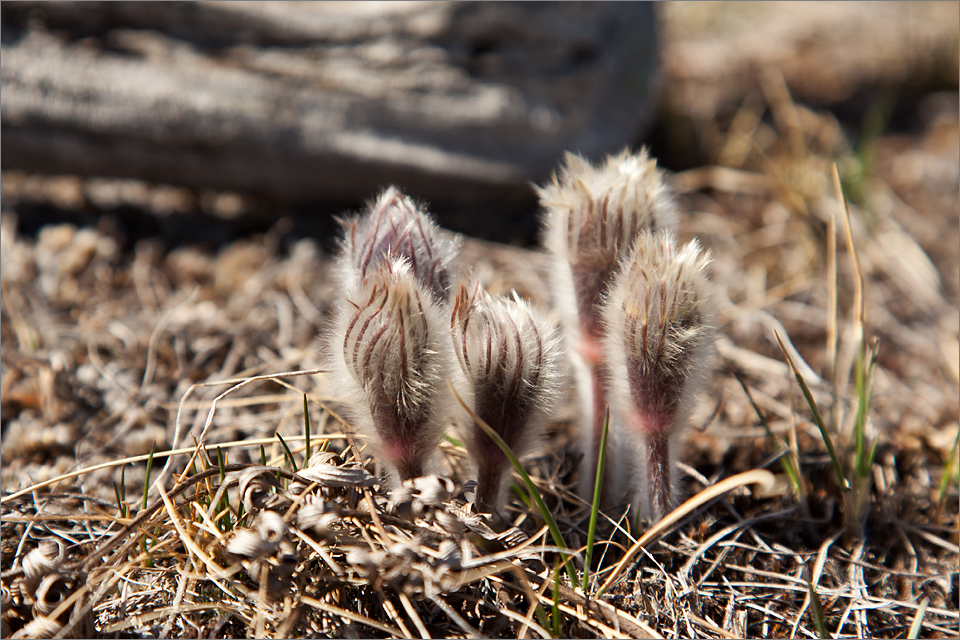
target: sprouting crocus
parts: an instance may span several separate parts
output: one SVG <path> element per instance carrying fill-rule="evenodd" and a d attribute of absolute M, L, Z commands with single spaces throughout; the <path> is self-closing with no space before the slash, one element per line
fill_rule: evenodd
<path fill-rule="evenodd" d="M 621 440 L 640 444 L 639 467 L 632 488 L 642 516 L 652 522 L 661 518 L 669 511 L 676 494 L 676 483 L 671 475 L 680 436 L 709 370 L 713 345 L 712 310 L 710 296 L 711 284 L 706 272 L 709 257 L 694 240 L 677 250 L 675 237 L 669 232 L 652 233 L 644 232 L 636 240 L 632 253 L 613 282 L 603 308 L 603 319 L 606 330 L 604 349 L 607 359 L 612 410 L 620 417 L 617 423 L 625 432 Z"/>
<path fill-rule="evenodd" d="M 466 397 L 476 415 L 490 426 L 505 442 L 519 459 L 535 450 L 542 432 L 542 423 L 556 399 L 560 381 L 559 358 L 560 341 L 555 329 L 542 314 L 516 296 L 512 298 L 492 297 L 477 283 L 468 285 L 462 282 L 453 301 L 450 325 L 454 350 L 465 378 Z M 496 511 L 502 506 L 511 464 L 509 459 L 493 440 L 471 421 L 465 435 L 468 451 L 477 469 L 477 504 Z"/>
<path fill-rule="evenodd" d="M 580 489 L 583 498 L 591 501 L 594 486 L 595 466 L 607 403 L 604 356 L 600 347 L 603 333 L 600 306 L 621 261 L 627 256 L 638 234 L 645 230 L 674 229 L 676 214 L 675 203 L 654 160 L 642 149 L 637 155 L 625 151 L 595 166 L 580 156 L 567 154 L 564 165 L 548 185 L 538 190 L 545 217 L 544 243 L 556 262 L 550 274 L 555 303 L 561 314 L 561 322 L 569 358 L 574 371 L 580 409 L 583 447 L 586 458 L 581 468 Z M 618 497 L 610 494 L 604 481 L 604 501 L 612 504 Z"/>
<path fill-rule="evenodd" d="M 406 259 L 389 257 L 375 269 L 370 269 L 356 288 L 346 294 L 329 339 L 331 369 L 341 385 L 340 396 L 344 399 L 355 427 L 370 437 L 377 456 L 392 468 L 400 481 L 424 475 L 444 428 L 444 410 L 450 406 L 446 384 L 447 364 L 451 359 L 444 314 L 440 305 L 418 280 Z"/>
<path fill-rule="evenodd" d="M 446 301 L 449 289 L 455 277 L 454 268 L 460 245 L 460 236 L 443 233 L 426 210 L 392 185 L 367 206 L 362 215 L 340 220 L 344 232 L 338 267 L 341 283 L 346 291 L 354 288 L 372 271 L 376 270 L 387 261 L 388 256 L 405 258 L 418 281 L 440 301 Z"/>

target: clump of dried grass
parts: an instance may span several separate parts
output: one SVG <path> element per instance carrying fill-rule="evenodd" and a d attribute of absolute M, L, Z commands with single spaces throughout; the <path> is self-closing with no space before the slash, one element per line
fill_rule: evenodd
<path fill-rule="evenodd" d="M 511 528 L 498 533 L 465 499 L 465 451 L 452 441 L 442 447 L 452 482 L 430 478 L 387 493 L 374 482 L 381 470 L 341 422 L 323 374 L 291 376 L 269 372 L 317 369 L 315 336 L 331 299 L 322 255 L 303 241 L 281 258 L 275 236 L 236 245 L 216 258 L 188 249 L 167 255 L 141 244 L 129 263 L 101 236 L 57 227 L 33 241 L 18 236 L 9 210 L 3 218 L 3 486 L 1 535 L 4 636 L 101 635 L 263 637 L 306 635 L 401 637 L 514 636 L 692 637 L 903 636 L 915 623 L 919 634 L 957 637 L 958 512 L 955 473 L 946 464 L 957 433 L 957 256 L 937 244 L 956 216 L 956 157 L 921 139 L 912 152 L 929 154 L 919 168 L 953 161 L 950 184 L 906 184 L 894 149 L 879 142 L 877 171 L 866 181 L 835 119 L 794 104 L 776 75 L 760 83 L 765 101 L 748 101 L 727 129 L 712 166 L 673 177 L 685 199 L 680 236 L 698 236 L 713 250 L 715 280 L 723 287 L 718 350 L 723 366 L 695 417 L 705 428 L 690 435 L 686 470 L 689 495 L 735 474 L 766 466 L 777 473 L 775 491 L 765 496 L 740 490 L 700 506 L 665 531 L 643 537 L 627 517 L 601 516 L 586 593 L 561 570 L 570 553 L 555 546 L 535 508 L 518 497 L 505 507 Z M 845 528 L 842 499 L 821 438 L 776 345 L 778 332 L 840 440 L 845 442 L 855 410 L 848 376 L 855 360 L 853 263 L 842 245 L 833 264 L 830 226 L 838 208 L 829 169 L 838 159 L 842 177 L 866 196 L 852 207 L 852 237 L 862 260 L 867 331 L 882 338 L 867 431 L 879 441 L 862 536 Z M 550 428 L 550 450 L 527 466 L 581 573 L 589 507 L 574 492 L 578 462 L 568 429 L 575 419 L 568 407 Z M 467 241 L 465 248 L 493 264 L 486 288 L 536 292 L 529 275 L 544 279 L 538 255 Z M 169 479 L 143 498 L 148 450 L 157 442 L 150 484 L 165 470 Z M 788 456 L 800 471 L 798 492 L 772 456 Z M 304 438 L 304 394 L 309 398 L 310 453 Z M 827 283 L 837 273 L 836 297 Z"/>

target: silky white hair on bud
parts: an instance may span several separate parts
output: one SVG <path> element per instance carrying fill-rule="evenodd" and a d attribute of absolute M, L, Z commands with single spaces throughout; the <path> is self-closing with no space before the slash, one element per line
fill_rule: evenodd
<path fill-rule="evenodd" d="M 423 475 L 443 432 L 445 408 L 450 406 L 445 379 L 452 356 L 446 334 L 445 320 L 439 303 L 416 278 L 409 261 L 389 256 L 377 269 L 371 269 L 340 305 L 328 346 L 331 368 L 340 384 L 339 395 L 348 406 L 348 412 L 356 428 L 371 438 L 375 452 L 394 469 L 400 481 Z"/>
<path fill-rule="evenodd" d="M 651 520 L 663 518 L 675 499 L 677 488 L 672 476 L 679 438 L 711 366 L 714 331 L 712 325 L 711 284 L 706 272 L 710 259 L 695 239 L 677 250 L 674 235 L 667 231 L 656 234 L 644 232 L 637 237 L 632 251 L 614 280 L 603 305 L 604 345 L 608 369 L 608 388 L 612 411 L 616 414 L 620 440 L 642 445 L 633 491 L 641 503 L 641 515 Z"/>
<path fill-rule="evenodd" d="M 601 346 L 603 329 L 600 314 L 600 306 L 620 263 L 627 257 L 637 236 L 644 231 L 673 230 L 676 224 L 676 204 L 654 159 L 643 149 L 635 154 L 625 150 L 595 166 L 581 156 L 568 153 L 562 166 L 547 185 L 537 189 L 544 212 L 544 244 L 556 260 L 551 274 L 551 285 L 576 383 L 580 411 L 583 448 L 586 458 L 580 476 L 580 493 L 585 500 L 591 501 L 595 478 L 594 469 L 607 402 L 605 387 L 605 365 Z M 605 491 L 604 503 L 611 503 L 619 498 Z"/>
<path fill-rule="evenodd" d="M 543 315 L 516 295 L 512 298 L 492 297 L 477 283 L 461 283 L 454 299 L 450 324 L 453 346 L 469 392 L 466 396 L 475 414 L 497 432 L 518 458 L 532 453 L 542 435 L 542 423 L 557 399 L 561 377 L 560 366 L 560 341 L 556 330 Z M 470 420 L 465 439 L 478 474 L 477 503 L 496 509 L 502 506 L 511 464 L 508 458 L 490 438 Z"/>
<path fill-rule="evenodd" d="M 602 164 L 594 165 L 579 155 L 566 153 L 564 165 L 546 186 L 537 189 L 541 202 L 547 213 L 545 243 L 550 252 L 572 264 L 588 264 L 602 269 L 611 267 L 631 249 L 635 237 L 643 230 L 675 229 L 676 223 L 676 205 L 669 189 L 663 181 L 663 173 L 643 148 L 639 153 L 633 154 L 626 150 L 615 156 L 608 156 Z"/>
<path fill-rule="evenodd" d="M 418 281 L 440 301 L 445 302 L 454 278 L 454 268 L 460 245 L 460 236 L 445 237 L 430 215 L 419 205 L 392 185 L 369 204 L 361 215 L 340 220 L 344 232 L 338 267 L 341 283 L 347 291 L 355 288 L 371 271 L 375 271 L 391 257 L 405 258 Z"/>

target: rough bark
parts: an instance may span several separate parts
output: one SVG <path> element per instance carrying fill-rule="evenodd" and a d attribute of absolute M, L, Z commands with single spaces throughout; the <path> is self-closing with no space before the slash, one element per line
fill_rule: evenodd
<path fill-rule="evenodd" d="M 3 3 L 2 90 L 2 169 L 90 176 L 128 177 L 199 188 L 228 189 L 298 201 L 364 198 L 386 183 L 396 183 L 420 197 L 445 200 L 498 199 L 526 191 L 528 181 L 542 179 L 568 148 L 594 157 L 631 143 L 652 107 L 657 53 L 653 12 L 647 3 L 286 3 L 282 2 L 32 3 Z"/>

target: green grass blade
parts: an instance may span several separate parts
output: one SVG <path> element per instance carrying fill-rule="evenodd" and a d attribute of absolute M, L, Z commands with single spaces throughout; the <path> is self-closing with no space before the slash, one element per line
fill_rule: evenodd
<path fill-rule="evenodd" d="M 148 497 L 153 464 L 153 458 L 155 451 L 155 440 L 151 446 L 147 463 L 142 502 L 142 509 L 146 509 L 148 504 Z"/>
<path fill-rule="evenodd" d="M 540 626 L 545 630 L 549 630 L 551 627 L 550 621 L 547 617 L 546 613 L 540 603 L 537 603 L 535 609 L 535 613 L 538 619 Z"/>
<path fill-rule="evenodd" d="M 821 601 L 812 582 L 808 585 L 813 613 L 814 623 L 815 627 L 820 638 L 828 639 L 832 637 L 827 630 Z"/>
<path fill-rule="evenodd" d="M 875 338 L 869 346 L 864 342 L 862 342 L 856 368 L 856 390 L 858 402 L 855 426 L 855 469 L 858 477 L 864 478 L 869 476 L 872 468 L 874 446 L 867 447 L 864 433 L 867 415 L 872 396 L 874 374 L 877 366 L 877 342 Z"/>
<path fill-rule="evenodd" d="M 594 491 L 588 530 L 588 535 L 585 555 L 582 586 L 584 593 L 588 594 L 588 585 L 592 559 L 599 508 L 600 496 L 601 491 L 610 418 L 610 412 L 607 408 L 601 437 L 601 441 L 596 468 L 596 473 Z"/>
<path fill-rule="evenodd" d="M 840 460 L 831 437 L 826 427 L 816 402 L 807 384 L 785 346 L 779 332 L 775 332 L 777 340 L 797 381 L 812 412 L 817 426 L 830 455 L 837 478 L 843 492 L 849 490 L 849 484 L 844 474 Z"/>
<path fill-rule="evenodd" d="M 276 436 L 280 442 L 285 452 L 285 456 L 290 464 L 293 471 L 296 473 L 298 470 L 297 466 L 291 451 L 280 434 L 277 431 Z"/>
<path fill-rule="evenodd" d="M 568 548 L 558 527 L 552 515 L 543 501 L 538 489 L 510 448 L 496 432 L 465 403 L 456 391 L 448 377 L 447 382 L 456 400 L 470 416 L 475 423 L 505 454 L 523 480 L 532 499 L 536 504 L 541 515 L 550 532 L 556 546 L 564 549 Z M 565 564 L 571 580 L 571 585 L 575 585 L 579 582 L 569 558 Z"/>
<path fill-rule="evenodd" d="M 119 516 L 125 518 L 126 516 L 123 509 L 124 505 L 123 501 L 121 498 L 121 493 L 117 483 L 114 481 L 113 485 L 118 508 L 118 512 Z"/>
<path fill-rule="evenodd" d="M 456 438 L 446 434 L 442 438 L 454 446 L 460 448 L 465 448 L 464 444 Z"/>
<path fill-rule="evenodd" d="M 936 511 L 935 522 L 939 523 L 945 503 L 948 489 L 953 475 L 953 469 L 957 459 L 960 448 L 960 429 L 958 432 L 947 460 L 943 467 L 939 490 L 938 506 Z"/>
<path fill-rule="evenodd" d="M 553 638 L 561 638 L 561 619 L 559 605 L 559 567 L 554 571 L 553 582 L 553 590 L 552 594 L 553 604 L 552 619 L 553 625 L 552 632 Z"/>
<path fill-rule="evenodd" d="M 926 611 L 930 601 L 929 595 L 923 599 L 918 610 L 907 635 L 907 639 L 917 639 L 921 630 L 923 621 L 925 617 Z"/>
<path fill-rule="evenodd" d="M 529 494 L 523 490 L 524 489 L 515 483 L 511 483 L 510 488 L 513 493 L 525 506 L 527 510 L 533 509 L 534 505 Z"/>
<path fill-rule="evenodd" d="M 773 433 L 765 417 L 756 403 L 747 385 L 738 373 L 734 372 L 735 377 L 741 386 L 767 434 L 768 440 L 775 449 L 777 454 L 783 453 L 780 458 L 780 464 L 789 479 L 794 490 L 797 495 L 804 495 L 805 493 L 795 458 L 789 446 Z"/>
<path fill-rule="evenodd" d="M 227 455 L 223 452 L 221 447 L 217 446 L 217 457 L 221 488 L 226 481 L 226 475 Z M 221 513 L 230 509 L 228 494 L 224 491 L 217 505 L 217 514 Z M 217 520 L 219 529 L 225 532 L 232 529 L 232 525 L 229 516 Z"/>
<path fill-rule="evenodd" d="M 303 395 L 304 421 L 305 431 L 305 442 L 304 465 L 305 467 L 311 455 L 311 439 L 310 429 L 311 429 L 308 405 L 308 400 L 307 395 L 305 392 Z"/>

